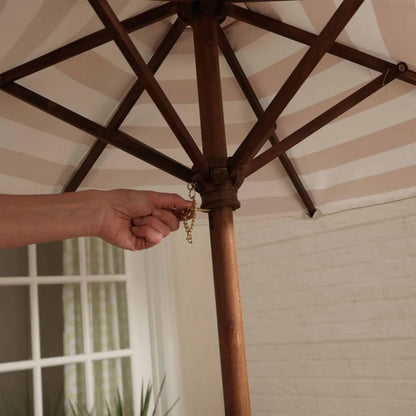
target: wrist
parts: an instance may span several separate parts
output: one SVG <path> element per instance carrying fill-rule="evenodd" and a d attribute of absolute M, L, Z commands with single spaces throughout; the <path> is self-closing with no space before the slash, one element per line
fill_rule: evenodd
<path fill-rule="evenodd" d="M 104 206 L 106 203 L 103 195 L 105 191 L 93 190 L 89 190 L 76 193 L 80 197 L 79 202 L 79 207 L 77 211 L 77 218 L 82 227 L 84 236 L 88 236 L 99 237 L 101 232 L 102 227 L 105 221 L 105 217 L 107 210 Z"/>

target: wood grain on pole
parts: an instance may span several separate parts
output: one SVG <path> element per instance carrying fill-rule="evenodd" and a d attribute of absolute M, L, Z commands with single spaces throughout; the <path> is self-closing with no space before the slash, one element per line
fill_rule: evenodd
<path fill-rule="evenodd" d="M 233 212 L 231 207 L 220 207 L 210 211 L 209 216 L 211 245 L 214 279 L 221 364 L 225 412 L 225 416 L 247 416 L 251 415 L 245 353 L 244 334 L 243 328 L 238 274 L 233 221 Z"/>
<path fill-rule="evenodd" d="M 233 211 L 229 205 L 211 209 L 209 216 L 211 245 L 216 301 L 223 388 L 225 411 L 226 416 L 247 416 L 251 415 L 246 362 L 240 296 L 233 223 Z M 217 22 L 216 16 L 205 15 L 198 18 L 191 22 L 194 38 L 199 100 L 200 105 L 201 131 L 204 155 L 207 159 L 210 166 L 218 166 L 227 167 L 227 154 L 218 55 Z"/>

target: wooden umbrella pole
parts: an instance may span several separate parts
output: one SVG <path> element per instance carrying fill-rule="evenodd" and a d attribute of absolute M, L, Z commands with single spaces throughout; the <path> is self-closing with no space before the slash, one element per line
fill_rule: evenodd
<path fill-rule="evenodd" d="M 225 412 L 225 416 L 247 416 L 251 415 L 246 363 L 240 299 L 236 252 L 235 247 L 232 207 L 220 207 L 213 210 L 209 213 L 211 245 L 215 290 L 222 376 Z"/>
<path fill-rule="evenodd" d="M 225 412 L 226 416 L 251 416 L 241 309 L 233 221 L 233 209 L 239 206 L 236 189 L 228 178 L 226 142 L 219 67 L 217 34 L 218 16 L 204 10 L 190 20 L 194 36 L 195 54 L 200 111 L 203 152 L 210 168 L 210 181 L 202 186 L 203 207 L 210 208 L 209 220 L 217 315 Z"/>

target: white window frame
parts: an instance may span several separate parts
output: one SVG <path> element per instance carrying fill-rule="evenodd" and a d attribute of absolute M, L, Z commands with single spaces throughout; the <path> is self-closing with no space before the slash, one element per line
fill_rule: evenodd
<path fill-rule="evenodd" d="M 87 275 L 85 248 L 85 239 L 79 238 L 80 275 L 72 276 L 37 276 L 36 245 L 28 245 L 29 277 L 0 277 L 0 286 L 23 285 L 28 286 L 30 291 L 30 311 L 32 359 L 21 361 L 0 363 L 0 373 L 23 370 L 33 370 L 33 396 L 34 416 L 43 416 L 42 369 L 53 366 L 81 363 L 85 364 L 86 398 L 87 409 L 93 408 L 94 400 L 93 362 L 101 360 L 129 357 L 131 362 L 134 413 L 139 416 L 140 390 L 142 379 L 145 385 L 150 379 L 157 390 L 163 376 L 167 375 L 166 394 L 166 403 L 173 403 L 181 394 L 181 388 L 178 341 L 176 327 L 176 318 L 170 276 L 170 259 L 168 245 L 162 245 L 146 252 L 135 253 L 125 252 L 125 275 Z M 79 283 L 81 291 L 82 325 L 84 354 L 46 358 L 41 358 L 40 343 L 39 308 L 38 285 L 63 283 Z M 130 348 L 105 352 L 93 352 L 90 343 L 88 296 L 88 284 L 92 282 L 126 282 L 126 286 L 130 342 Z M 175 414 L 182 415 L 183 411 L 180 402 L 175 407 Z M 143 345 L 143 339 L 147 339 L 151 342 Z M 137 270 L 144 272 L 138 274 Z"/>

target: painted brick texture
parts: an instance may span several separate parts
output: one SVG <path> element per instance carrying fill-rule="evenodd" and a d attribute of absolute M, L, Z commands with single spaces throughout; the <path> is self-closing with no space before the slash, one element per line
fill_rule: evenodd
<path fill-rule="evenodd" d="M 416 198 L 384 205 L 345 212 L 313 220 L 279 219 L 243 223 L 237 224 L 237 236 L 244 321 L 253 416 L 416 416 Z"/>

